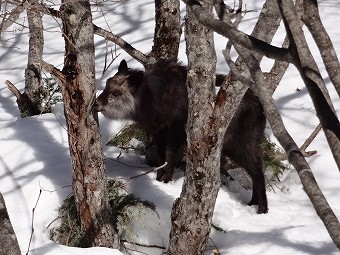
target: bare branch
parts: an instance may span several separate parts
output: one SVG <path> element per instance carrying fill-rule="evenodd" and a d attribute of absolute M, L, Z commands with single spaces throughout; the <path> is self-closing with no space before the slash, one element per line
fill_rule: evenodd
<path fill-rule="evenodd" d="M 17 89 L 13 83 L 8 80 L 6 80 L 5 84 L 6 84 L 8 88 L 13 94 L 17 99 L 18 100 L 20 99 L 22 95 L 18 89 Z"/>
<path fill-rule="evenodd" d="M 143 173 L 135 176 L 129 177 L 129 179 L 135 179 L 142 176 L 146 175 L 151 172 L 155 171 L 159 171 L 157 170 L 164 168 L 167 164 L 167 163 L 166 161 L 163 165 L 150 169 L 150 170 Z"/>
<path fill-rule="evenodd" d="M 192 10 L 198 20 L 211 29 L 217 33 L 236 42 L 244 47 L 248 49 L 254 50 L 263 55 L 269 58 L 275 59 L 288 62 L 293 63 L 294 59 L 288 49 L 273 46 L 267 43 L 252 36 L 246 34 L 238 30 L 232 26 L 221 21 L 214 19 L 212 15 L 208 15 L 205 10 L 200 4 L 200 3 L 194 0 L 191 1 L 183 0 Z"/>
<path fill-rule="evenodd" d="M 116 44 L 124 50 L 133 58 L 140 62 L 143 66 L 147 66 L 150 63 L 154 62 L 154 59 L 146 55 L 132 46 L 132 45 L 127 42 L 119 36 L 98 26 L 94 24 L 93 25 L 93 29 L 95 34 L 104 38 Z M 41 11 L 56 18 L 60 18 L 60 13 L 59 11 L 41 4 L 41 6 L 40 11 Z"/>
<path fill-rule="evenodd" d="M 306 153 L 307 154 L 305 156 L 309 157 L 317 153 L 316 151 L 312 151 L 306 152 L 307 147 L 308 147 L 315 138 L 320 131 L 322 126 L 321 126 L 320 122 L 315 129 L 311 134 L 301 146 L 300 149 L 301 151 Z"/>
<path fill-rule="evenodd" d="M 145 66 L 149 63 L 150 59 L 144 54 L 140 51 L 136 49 L 131 45 L 120 37 L 102 28 L 95 25 L 93 25 L 94 31 L 95 34 L 103 37 L 108 40 L 113 42 L 120 46 L 121 48 L 127 52 L 130 56 L 134 58 L 138 61 Z"/>
<path fill-rule="evenodd" d="M 1 33 L 7 29 L 14 23 L 16 22 L 16 21 L 19 17 L 21 13 L 25 10 L 27 4 L 28 3 L 24 0 L 21 4 L 17 6 L 12 10 L 7 18 L 6 17 L 6 13 L 5 13 L 2 21 L 0 27 L 0 33 Z"/>
<path fill-rule="evenodd" d="M 328 92 L 317 65 L 311 53 L 303 32 L 301 23 L 299 18 L 294 11 L 292 0 L 278 0 L 279 5 L 279 9 L 282 15 L 284 23 L 291 46 L 291 50 L 297 58 L 295 65 L 299 71 L 313 102 L 316 112 L 324 131 L 332 152 L 333 156 L 338 167 L 340 167 L 340 123 L 337 117 Z M 340 239 L 339 241 L 339 247 L 340 245 Z"/>
<path fill-rule="evenodd" d="M 248 86 L 250 86 L 253 81 L 242 75 L 242 72 L 238 69 L 236 65 L 232 60 L 230 56 L 230 53 L 231 45 L 228 41 L 228 43 L 225 50 L 222 51 L 222 52 L 227 63 L 233 76 L 238 80 L 244 84 L 245 84 Z"/>
<path fill-rule="evenodd" d="M 65 75 L 57 68 L 53 66 L 54 65 L 48 63 L 44 61 L 41 61 L 41 62 L 37 64 L 41 66 L 40 67 L 53 75 L 61 81 L 61 83 L 64 83 L 66 79 Z"/>

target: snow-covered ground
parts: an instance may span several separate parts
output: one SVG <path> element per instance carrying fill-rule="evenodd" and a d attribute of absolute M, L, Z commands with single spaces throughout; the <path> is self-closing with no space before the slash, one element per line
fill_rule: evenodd
<path fill-rule="evenodd" d="M 34 217 L 34 232 L 29 254 L 43 255 L 78 254 L 122 254 L 118 251 L 105 248 L 93 248 L 85 249 L 66 247 L 55 243 L 49 240 L 50 223 L 56 219 L 58 207 L 71 191 L 71 166 L 62 105 L 57 106 L 54 113 L 21 119 L 14 97 L 5 86 L 5 80 L 9 80 L 22 90 L 24 86 L 24 69 L 27 62 L 28 32 L 26 28 L 21 30 L 19 25 L 15 25 L 1 36 L 0 59 L 0 166 L 0 190 L 4 196 L 10 217 L 23 254 L 27 253 L 32 227 L 32 209 L 36 206 Z M 273 190 L 268 190 L 269 213 L 264 215 L 256 215 L 256 208 L 245 205 L 252 195 L 234 183 L 222 187 L 218 196 L 213 220 L 214 224 L 222 228 L 225 232 L 212 231 L 209 249 L 206 254 L 212 254 L 212 249 L 216 246 L 222 254 L 239 255 L 249 254 L 278 255 L 290 254 L 301 255 L 339 254 L 337 250 L 303 190 L 297 174 L 293 170 L 285 175 Z M 167 184 L 156 182 L 154 172 L 126 183 L 127 190 L 141 198 L 152 202 L 157 206 L 158 215 L 150 214 L 138 219 L 135 225 L 135 241 L 146 244 L 167 245 L 171 225 L 170 214 L 172 203 L 180 194 L 184 174 L 178 171 L 173 182 Z M 113 32 L 121 36 L 135 47 L 145 53 L 151 50 L 154 27 L 154 0 L 129 0 L 114 4 L 105 1 L 103 9 L 94 6 L 94 23 L 105 28 L 109 25 Z M 318 123 L 312 103 L 298 74 L 294 68 L 290 67 L 275 94 L 275 99 L 288 130 L 299 145 L 303 143 Z M 340 188 L 340 175 L 329 151 L 324 135 L 320 132 L 309 148 L 318 151 L 316 155 L 308 159 L 317 181 L 337 216 L 340 216 L 339 192 Z M 64 44 L 57 21 L 50 18 L 45 18 L 45 60 L 62 69 Z M 337 52 L 340 52 L 339 28 L 336 24 L 340 23 L 340 4 L 334 0 L 318 1 L 323 22 L 333 41 Z M 105 40 L 96 36 L 96 53 L 97 85 L 99 90 L 103 88 L 106 79 L 114 73 L 120 61 L 124 58 L 134 67 L 141 67 L 138 63 L 117 47 L 116 53 L 120 55 L 106 74 L 102 75 L 105 52 Z M 116 158 L 120 153 L 119 149 L 105 147 L 105 142 L 125 124 L 121 122 L 106 120 L 100 115 L 101 129 L 105 154 L 108 158 Z M 129 167 L 116 161 L 107 159 L 107 173 L 109 178 L 118 177 L 123 178 L 136 175 L 142 171 L 139 167 Z M 256 17 L 261 9 L 263 1 L 248 1 L 247 9 L 259 11 L 246 14 L 240 28 L 249 33 L 256 22 Z M 340 102 L 326 74 L 317 50 L 310 36 L 306 33 L 311 48 L 314 53 L 333 99 L 336 110 L 340 113 Z M 228 72 L 221 53 L 226 41 L 220 37 L 216 37 L 217 52 L 219 59 L 217 68 L 219 72 Z M 132 166 L 140 166 L 143 160 L 136 155 L 123 153 L 119 161 Z M 183 42 L 181 46 L 180 60 L 186 62 L 185 47 Z M 143 250 L 149 254 L 161 254 L 161 250 L 153 248 Z M 279 45 L 283 37 L 282 28 L 273 43 Z M 263 64 L 263 68 L 269 68 L 271 61 L 266 60 Z M 108 43 L 109 47 L 115 50 L 113 43 Z M 20 21 L 28 25 L 23 16 Z"/>

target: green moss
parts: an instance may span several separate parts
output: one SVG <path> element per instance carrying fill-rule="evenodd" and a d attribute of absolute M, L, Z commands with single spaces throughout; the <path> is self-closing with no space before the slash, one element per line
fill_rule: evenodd
<path fill-rule="evenodd" d="M 147 136 L 144 131 L 140 128 L 138 124 L 134 123 L 133 124 L 127 125 L 106 144 L 108 146 L 115 146 L 117 147 L 125 150 L 132 149 L 139 151 L 143 154 L 145 154 L 145 148 L 147 140 Z M 139 140 L 139 144 L 136 146 L 131 143 L 133 139 Z"/>
<path fill-rule="evenodd" d="M 111 208 L 112 217 L 113 221 L 112 224 L 117 227 L 119 237 L 130 238 L 134 234 L 133 230 L 130 226 L 132 221 L 136 219 L 140 220 L 140 215 L 145 214 L 149 211 L 155 212 L 156 209 L 154 205 L 148 201 L 143 201 L 133 195 L 126 192 L 124 188 L 124 184 L 120 181 L 110 180 L 108 183 L 108 194 L 109 204 Z M 69 246 L 78 247 L 82 247 L 84 242 L 86 242 L 86 236 L 81 228 L 80 219 L 77 212 L 74 200 L 74 196 L 71 196 L 64 200 L 62 205 L 58 210 L 60 225 L 57 227 L 50 230 L 50 239 L 58 243 Z"/>

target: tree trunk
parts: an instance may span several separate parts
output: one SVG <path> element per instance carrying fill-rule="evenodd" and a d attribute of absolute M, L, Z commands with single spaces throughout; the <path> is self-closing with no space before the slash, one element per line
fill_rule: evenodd
<path fill-rule="evenodd" d="M 188 140 L 188 151 L 186 175 L 181 196 L 175 203 L 172 214 L 173 227 L 171 231 L 168 254 L 202 254 L 206 247 L 210 229 L 211 218 L 219 186 L 220 152 L 220 144 L 228 123 L 233 115 L 247 88 L 243 85 L 231 78 L 227 80 L 227 85 L 220 89 L 215 104 L 211 97 L 215 93 L 207 74 L 203 75 L 203 81 L 199 79 L 201 72 L 213 62 L 206 56 L 211 56 L 201 51 L 207 47 L 202 41 L 208 31 L 201 27 L 195 18 L 188 15 L 186 22 L 186 36 L 189 65 L 188 87 L 189 99 L 189 119 L 187 128 Z M 269 0 L 264 9 L 253 33 L 256 36 L 270 42 L 279 24 L 280 17 L 275 0 Z M 269 20 L 274 25 L 260 29 Z M 195 70 L 196 76 L 190 76 L 190 69 Z M 203 182 L 206 186 L 204 188 L 200 186 Z M 205 63 L 203 69 L 202 67 L 201 63 Z M 212 45 L 210 40 L 207 45 Z M 194 68 L 198 66 L 199 71 Z M 275 11 L 275 16 L 271 10 Z M 208 100 L 203 101 L 204 97 Z"/>
<path fill-rule="evenodd" d="M 43 100 L 47 95 L 42 83 L 41 71 L 37 63 L 40 63 L 42 59 L 44 43 L 43 32 L 42 14 L 38 7 L 41 5 L 38 0 L 29 0 L 25 5 L 21 4 L 11 12 L 14 20 L 7 21 L 3 24 L 5 28 L 15 21 L 24 7 L 25 6 L 27 10 L 27 14 L 29 29 L 29 44 L 28 63 L 25 72 L 25 89 L 24 93 L 20 93 L 18 89 L 12 84 L 8 80 L 9 88 L 16 97 L 19 110 L 22 117 L 30 116 L 40 114 L 44 111 L 42 104 Z M 51 109 L 47 109 L 48 112 Z"/>
<path fill-rule="evenodd" d="M 171 213 L 172 225 L 168 254 L 175 255 L 181 254 L 192 255 L 203 254 L 206 248 L 211 226 L 211 222 L 216 199 L 220 185 L 220 176 L 219 172 L 220 166 L 221 142 L 224 136 L 219 132 L 218 127 L 212 118 L 215 95 L 215 74 L 216 56 L 214 46 L 212 31 L 208 29 L 197 21 L 188 8 L 186 20 L 186 36 L 188 59 L 188 71 L 187 84 L 189 100 L 189 114 L 187 128 L 188 141 L 186 174 L 185 179 L 180 197 L 175 202 Z M 210 4 L 204 7 L 212 13 L 212 5 Z"/>
<path fill-rule="evenodd" d="M 41 70 L 37 64 L 42 60 L 44 43 L 43 31 L 42 14 L 38 9 L 39 5 L 39 0 L 29 0 L 29 4 L 27 7 L 27 14 L 29 29 L 29 45 L 28 62 L 27 66 L 25 70 L 25 91 L 21 96 L 26 97 L 28 102 L 24 104 L 20 107 L 21 115 L 24 116 L 30 116 L 40 114 L 43 110 L 42 101 L 46 95 L 42 82 Z"/>
<path fill-rule="evenodd" d="M 78 212 L 80 216 L 82 229 L 85 231 L 86 235 L 83 246 L 97 246 L 114 247 L 114 230 L 112 223 L 107 197 L 107 183 L 99 130 L 94 113 L 92 111 L 92 107 L 95 97 L 95 88 L 94 45 L 92 19 L 89 1 L 64 1 L 60 9 L 63 26 L 63 32 L 65 40 L 65 55 L 63 72 L 64 76 L 62 94 L 63 92 L 65 115 L 67 122 L 70 152 L 72 160 L 73 174 L 73 191 Z"/>
<path fill-rule="evenodd" d="M 171 59 L 177 62 L 181 34 L 180 15 L 180 0 L 155 0 L 155 23 L 154 44 L 152 48 L 151 57 L 157 59 L 162 58 L 167 59 Z"/>
<path fill-rule="evenodd" d="M 307 27 L 312 35 L 318 47 L 326 69 L 333 84 L 339 96 L 340 96 L 340 66 L 339 61 L 337 55 L 330 38 L 325 28 L 322 23 L 319 13 L 318 8 L 318 4 L 316 0 L 301 0 L 303 4 L 304 13 L 302 18 L 304 23 Z"/>
<path fill-rule="evenodd" d="M 21 254 L 19 245 L 8 214 L 4 199 L 1 193 L 0 194 L 0 247 L 1 247 L 0 251 L 0 255 L 19 255 Z"/>
<path fill-rule="evenodd" d="M 313 0 L 303 0 L 304 11 L 303 20 L 305 25 L 307 26 L 313 37 L 318 47 L 326 69 L 328 73 L 329 77 L 333 84 L 339 96 L 340 96 L 340 66 L 339 61 L 332 43 L 322 23 L 319 15 L 317 1 Z M 339 170 L 340 172 L 340 145 L 339 141 L 340 140 L 326 132 L 327 139 L 329 143 L 332 153 Z"/>

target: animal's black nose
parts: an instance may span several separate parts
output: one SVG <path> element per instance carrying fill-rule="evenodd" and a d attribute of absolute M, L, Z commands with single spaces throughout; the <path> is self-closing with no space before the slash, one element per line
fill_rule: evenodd
<path fill-rule="evenodd" d="M 98 103 L 97 102 L 96 100 L 93 105 L 93 110 L 96 111 L 100 111 L 100 107 Z"/>

